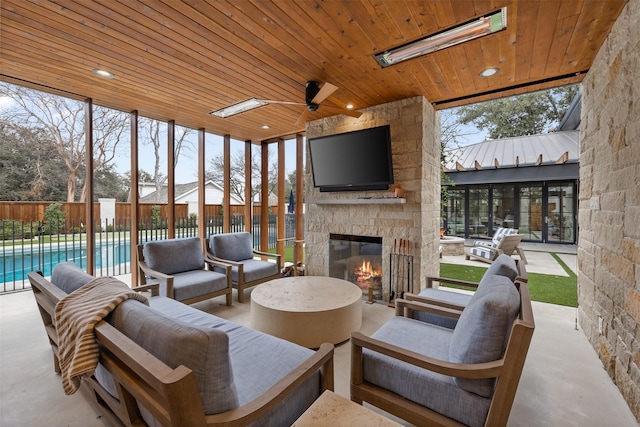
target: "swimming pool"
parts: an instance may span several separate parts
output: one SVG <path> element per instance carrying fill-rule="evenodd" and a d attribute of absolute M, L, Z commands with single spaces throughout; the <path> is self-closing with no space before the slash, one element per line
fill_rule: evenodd
<path fill-rule="evenodd" d="M 73 262 L 86 269 L 87 257 L 86 243 L 82 243 L 64 244 L 59 247 L 46 245 L 40 247 L 36 245 L 17 247 L 4 247 L 0 253 L 0 284 L 26 281 L 28 272 L 37 271 L 42 271 L 45 276 L 50 276 L 54 267 L 61 262 Z M 96 269 L 107 275 L 130 273 L 128 266 L 131 256 L 130 242 L 125 241 L 114 243 L 96 243 L 95 256 Z"/>

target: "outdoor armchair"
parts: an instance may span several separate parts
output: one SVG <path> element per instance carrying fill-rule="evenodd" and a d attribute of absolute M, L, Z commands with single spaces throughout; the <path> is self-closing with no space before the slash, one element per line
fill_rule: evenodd
<path fill-rule="evenodd" d="M 500 254 L 504 254 L 510 256 L 516 251 L 524 263 L 526 263 L 526 259 L 523 252 L 519 246 L 523 236 L 519 234 L 517 229 L 505 228 L 500 227 L 496 231 L 491 241 L 475 241 L 473 247 L 468 250 L 465 254 L 465 260 L 473 258 L 483 262 L 492 263 Z"/>
<path fill-rule="evenodd" d="M 522 282 L 514 283 L 505 276 L 492 276 L 496 283 L 484 292 L 477 292 L 462 312 L 402 299 L 396 301 L 396 315 L 370 337 L 358 332 L 351 333 L 351 400 L 360 404 L 364 401 L 416 425 L 461 426 L 506 426 L 515 396 L 534 329 L 534 321 L 527 284 Z M 434 312 L 459 317 L 454 330 L 432 325 L 406 316 L 416 311 Z"/>
<path fill-rule="evenodd" d="M 203 251 L 201 238 L 196 237 L 192 238 L 160 240 L 138 245 L 137 250 L 140 284 L 144 285 L 150 280 L 160 282 L 160 295 L 171 298 L 186 304 L 190 304 L 225 294 L 227 306 L 232 306 L 231 265 L 205 258 Z"/>
<path fill-rule="evenodd" d="M 242 303 L 244 299 L 244 289 L 281 277 L 281 255 L 254 250 L 252 242 L 252 235 L 248 232 L 213 234 L 207 241 L 207 251 L 206 258 L 212 262 L 220 262 L 231 265 L 231 276 L 232 286 L 237 288 L 238 302 Z M 254 259 L 254 256 L 274 258 L 275 262 L 265 261 L 261 259 Z M 218 266 L 213 269 L 218 270 Z"/>

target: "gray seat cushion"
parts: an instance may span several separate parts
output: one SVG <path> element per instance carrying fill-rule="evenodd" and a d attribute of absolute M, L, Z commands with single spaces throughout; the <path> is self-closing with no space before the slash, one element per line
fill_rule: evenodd
<path fill-rule="evenodd" d="M 225 274 L 219 272 L 207 270 L 193 270 L 174 274 L 174 298 L 179 301 L 185 300 L 221 290 L 227 287 L 227 279 Z M 161 281 L 161 295 L 166 295 L 166 290 L 162 289 L 165 284 Z"/>
<path fill-rule="evenodd" d="M 313 351 L 290 342 L 265 334 L 206 313 L 167 298 L 155 297 L 149 300 L 151 307 L 183 322 L 200 327 L 212 328 L 226 333 L 229 338 L 229 356 L 237 392 L 239 405 L 244 405 L 264 393 L 314 353 Z M 291 425 L 320 395 L 320 376 L 318 372 L 305 382 L 287 399 L 276 407 L 266 416 L 251 426 L 267 425 L 272 426 Z"/>
<path fill-rule="evenodd" d="M 438 374 L 365 349 L 363 353 L 364 380 L 404 397 L 409 400 L 470 426 L 479 427 L 483 425 L 489 408 L 490 399 L 467 391 L 457 386 L 452 377 Z M 449 345 L 454 331 L 449 329 L 402 317 L 393 317 L 371 336 L 374 338 L 423 355 L 446 361 L 449 356 Z"/>
<path fill-rule="evenodd" d="M 237 262 L 253 258 L 253 251 L 252 238 L 250 232 L 238 232 L 236 233 L 228 233 L 212 235 L 210 238 L 210 249 L 212 254 L 217 257 L 223 259 Z"/>
<path fill-rule="evenodd" d="M 250 259 L 243 261 L 242 262 L 243 265 L 244 281 L 246 283 L 261 279 L 278 273 L 278 265 L 272 262 Z M 234 266 L 232 268 L 232 282 L 238 282 L 238 267 Z M 214 267 L 214 271 L 222 272 L 224 270 L 219 267 Z"/>
<path fill-rule="evenodd" d="M 449 349 L 449 361 L 459 363 L 481 363 L 500 359 L 503 355 L 511 325 L 518 315 L 520 307 L 519 293 L 511 280 L 503 276 L 495 275 L 485 276 L 482 280 L 487 282 L 484 286 L 480 286 L 463 311 L 453 332 Z M 457 378 L 456 383 L 462 388 L 470 392 L 487 397 L 493 393 L 495 379 L 480 379 L 474 380 Z"/>
<path fill-rule="evenodd" d="M 194 371 L 202 399 L 205 414 L 216 414 L 238 407 L 239 399 L 234 380 L 234 373 L 229 354 L 229 337 L 223 330 L 211 326 L 186 323 L 136 301 L 125 301 L 116 308 L 111 316 L 110 323 L 116 328 L 167 365 L 174 369 L 183 365 Z M 170 299 L 176 304 L 182 304 Z"/>
<path fill-rule="evenodd" d="M 94 279 L 94 277 L 88 274 L 80 267 L 76 264 L 72 262 L 64 262 L 56 265 L 52 271 L 51 282 L 67 294 L 71 293 L 90 281 Z"/>
<path fill-rule="evenodd" d="M 204 257 L 200 238 L 196 237 L 195 238 L 175 239 L 152 241 L 145 243 L 143 250 L 144 259 L 148 266 L 154 270 L 170 275 L 187 271 L 205 269 Z"/>

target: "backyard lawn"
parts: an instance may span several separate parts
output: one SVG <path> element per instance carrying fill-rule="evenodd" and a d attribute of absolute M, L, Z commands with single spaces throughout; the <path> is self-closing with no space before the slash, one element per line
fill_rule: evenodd
<path fill-rule="evenodd" d="M 577 277 L 573 272 L 555 253 L 551 253 L 558 263 L 562 266 L 569 276 L 567 277 L 563 276 L 528 273 L 528 282 L 531 298 L 534 301 L 543 302 L 573 307 L 577 307 Z M 482 277 L 487 268 L 454 264 L 440 263 L 440 276 L 443 277 L 478 282 Z"/>

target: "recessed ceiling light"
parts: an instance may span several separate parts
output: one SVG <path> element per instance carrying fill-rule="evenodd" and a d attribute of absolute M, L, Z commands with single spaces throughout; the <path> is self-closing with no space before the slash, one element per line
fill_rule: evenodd
<path fill-rule="evenodd" d="M 108 71 L 100 69 L 93 69 L 92 72 L 97 75 L 104 78 L 108 78 L 111 79 L 115 77 L 116 76 L 112 73 Z"/>
<path fill-rule="evenodd" d="M 495 75 L 499 70 L 500 69 L 494 68 L 488 68 L 481 72 L 480 75 L 483 77 L 487 77 Z"/>
<path fill-rule="evenodd" d="M 354 105 L 350 103 L 346 105 L 346 108 L 350 110 L 354 108 Z"/>
<path fill-rule="evenodd" d="M 267 125 L 262 125 L 261 128 L 264 129 L 268 129 L 271 127 Z"/>

